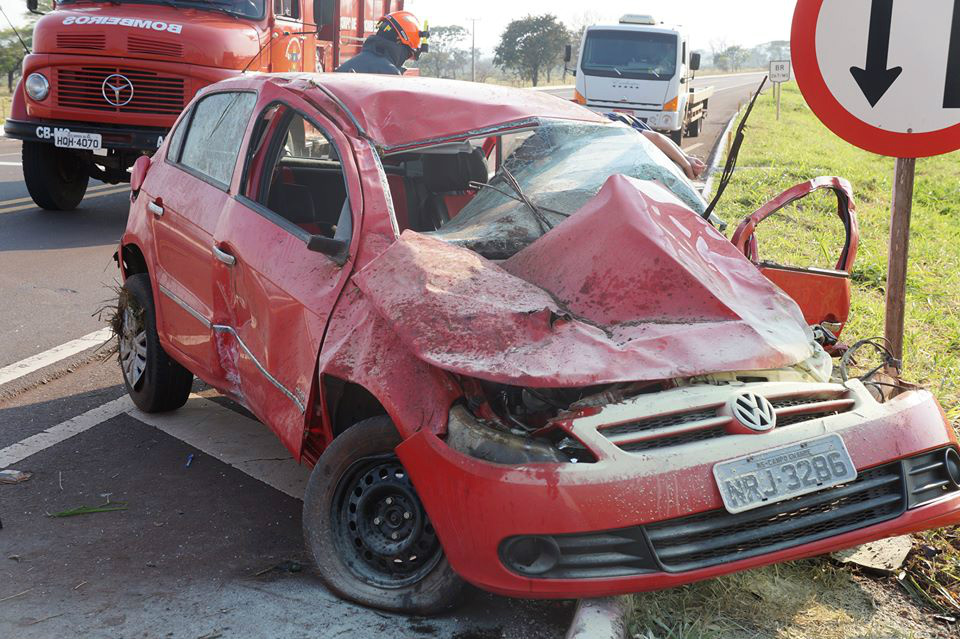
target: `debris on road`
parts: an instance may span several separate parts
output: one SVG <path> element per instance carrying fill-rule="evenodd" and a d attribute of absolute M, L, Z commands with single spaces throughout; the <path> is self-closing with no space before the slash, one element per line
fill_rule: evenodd
<path fill-rule="evenodd" d="M 879 540 L 849 549 L 833 553 L 831 557 L 844 564 L 853 564 L 871 570 L 892 575 L 903 565 L 912 548 L 912 541 L 910 535 L 906 535 Z"/>
<path fill-rule="evenodd" d="M 108 501 L 100 506 L 93 507 L 83 506 L 73 509 L 67 510 L 52 514 L 47 513 L 49 517 L 56 518 L 62 518 L 83 515 L 109 512 L 129 510 L 123 502 L 112 502 Z"/>
<path fill-rule="evenodd" d="M 0 602 L 3 602 L 17 598 L 29 593 L 34 589 L 30 588 L 19 593 L 0 599 Z"/>
<path fill-rule="evenodd" d="M 189 469 L 191 466 L 194 460 L 195 456 L 192 453 L 187 456 L 186 462 L 184 468 Z"/>
<path fill-rule="evenodd" d="M 7 470 L 0 471 L 0 484 L 16 484 L 24 482 L 28 480 L 32 477 L 32 473 L 23 471 L 9 469 Z"/>
<path fill-rule="evenodd" d="M 268 567 L 254 574 L 254 577 L 258 577 L 274 571 L 278 572 L 293 573 L 300 573 L 303 568 L 300 562 L 293 560 L 286 560 Z"/>

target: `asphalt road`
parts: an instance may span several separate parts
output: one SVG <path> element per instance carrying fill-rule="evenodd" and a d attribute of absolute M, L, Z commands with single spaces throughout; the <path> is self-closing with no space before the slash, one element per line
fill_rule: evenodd
<path fill-rule="evenodd" d="M 113 298 L 117 272 L 111 257 L 127 220 L 126 189 L 95 184 L 78 212 L 47 213 L 32 206 L 22 181 L 18 142 L 0 138 L 0 470 L 7 466 L 34 473 L 28 482 L 0 487 L 0 637 L 161 637 L 362 637 L 366 639 L 549 639 L 562 636 L 573 615 L 573 602 L 527 602 L 477 593 L 460 609 L 437 619 L 414 619 L 371 611 L 336 600 L 313 576 L 302 543 L 299 500 L 306 471 L 292 462 L 270 433 L 236 406 L 198 385 L 188 407 L 159 420 L 137 413 L 126 399 L 115 360 L 109 353 L 62 359 L 27 376 L 4 384 L 4 368 L 104 327 L 96 312 Z M 703 136 L 686 144 L 690 151 L 705 158 L 729 117 L 749 95 L 761 76 L 709 79 L 718 89 Z M 64 510 L 107 503 L 122 503 L 125 510 L 69 518 L 47 516 Z M 242 436 L 248 444 L 238 455 L 236 440 Z"/>

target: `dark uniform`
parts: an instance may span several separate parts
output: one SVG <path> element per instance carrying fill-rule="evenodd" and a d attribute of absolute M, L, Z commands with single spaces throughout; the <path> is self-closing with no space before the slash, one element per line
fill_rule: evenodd
<path fill-rule="evenodd" d="M 387 37 L 378 34 L 368 37 L 363 45 L 361 53 L 339 66 L 335 72 L 346 72 L 401 75 L 404 71 L 402 64 L 412 56 L 409 47 Z"/>

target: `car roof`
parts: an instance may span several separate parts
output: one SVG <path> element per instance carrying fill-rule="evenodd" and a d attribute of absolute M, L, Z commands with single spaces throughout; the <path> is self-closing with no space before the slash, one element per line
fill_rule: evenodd
<path fill-rule="evenodd" d="M 368 138 L 388 150 L 420 145 L 426 142 L 457 138 L 510 124 L 541 118 L 573 120 L 589 122 L 606 122 L 605 118 L 569 101 L 542 91 L 460 81 L 430 78 L 348 73 L 252 74 L 213 85 L 207 90 L 215 90 L 219 87 L 250 88 L 271 84 L 312 98 L 322 104 L 333 98 L 347 113 L 347 118 L 362 129 Z M 339 118 L 341 113 L 330 113 Z"/>

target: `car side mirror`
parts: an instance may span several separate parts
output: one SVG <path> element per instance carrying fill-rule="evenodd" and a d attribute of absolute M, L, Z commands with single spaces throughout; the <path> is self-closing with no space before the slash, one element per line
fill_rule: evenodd
<path fill-rule="evenodd" d="M 701 54 L 695 52 L 690 54 L 690 65 L 689 63 L 690 70 L 695 71 L 699 70 L 701 65 Z"/>
<path fill-rule="evenodd" d="M 38 0 L 26 0 L 26 6 L 29 12 L 34 13 L 38 11 Z"/>
<path fill-rule="evenodd" d="M 564 52 L 564 63 L 570 63 L 572 59 L 572 45 L 566 44 Z"/>
<path fill-rule="evenodd" d="M 152 160 L 149 156 L 143 155 L 136 160 L 132 169 L 130 183 L 131 191 L 134 195 L 138 194 L 145 180 L 147 174 L 152 164 Z"/>
<path fill-rule="evenodd" d="M 307 243 L 308 250 L 324 254 L 332 258 L 337 264 L 341 265 L 345 264 L 349 255 L 349 244 L 341 240 L 334 239 L 319 235 L 312 235 Z"/>

